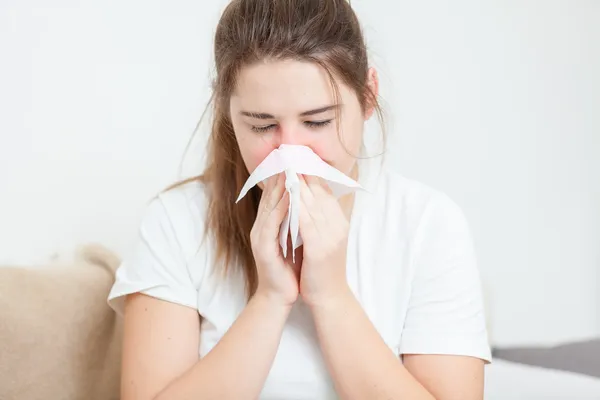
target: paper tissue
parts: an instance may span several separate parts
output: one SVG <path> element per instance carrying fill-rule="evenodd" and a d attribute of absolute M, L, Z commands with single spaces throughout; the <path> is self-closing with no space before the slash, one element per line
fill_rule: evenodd
<path fill-rule="evenodd" d="M 284 172 L 286 177 L 285 187 L 290 199 L 288 211 L 280 228 L 279 238 L 284 257 L 287 257 L 287 242 L 288 234 L 290 235 L 293 251 L 303 244 L 299 232 L 300 182 L 297 174 L 317 176 L 325 180 L 334 195 L 338 198 L 353 191 L 362 190 L 361 185 L 343 173 L 325 162 L 309 147 L 300 145 L 282 145 L 270 153 L 264 160 L 252 173 L 242 188 L 236 203 L 240 201 L 252 187 L 272 176 Z M 293 261 L 295 262 L 294 252 L 292 252 Z"/>

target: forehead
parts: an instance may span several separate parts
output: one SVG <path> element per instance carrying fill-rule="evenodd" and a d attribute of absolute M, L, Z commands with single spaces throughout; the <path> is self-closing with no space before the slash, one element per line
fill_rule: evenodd
<path fill-rule="evenodd" d="M 277 61 L 260 62 L 243 68 L 238 75 L 237 85 L 231 97 L 232 107 L 243 108 L 248 111 L 268 112 L 280 115 L 300 112 L 320 107 L 335 104 L 335 98 L 328 74 L 322 67 L 314 63 L 291 60 Z M 336 79 L 342 104 L 351 93 L 348 88 Z"/>

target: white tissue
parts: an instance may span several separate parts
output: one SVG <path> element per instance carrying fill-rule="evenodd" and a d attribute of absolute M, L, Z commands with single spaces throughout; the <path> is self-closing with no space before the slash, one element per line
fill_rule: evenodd
<path fill-rule="evenodd" d="M 277 149 L 273 150 L 252 173 L 243 187 L 236 202 L 240 201 L 252 187 L 274 175 L 284 172 L 286 176 L 285 187 L 290 199 L 288 211 L 280 228 L 280 244 L 285 258 L 287 254 L 287 243 L 288 233 L 291 237 L 292 247 L 294 251 L 303 243 L 299 233 L 300 182 L 298 174 L 318 176 L 325 180 L 335 197 L 340 197 L 353 191 L 362 189 L 359 183 L 353 180 L 343 173 L 325 162 L 308 147 L 299 145 L 282 145 Z M 292 254 L 293 262 L 295 262 L 295 255 L 293 250 Z"/>

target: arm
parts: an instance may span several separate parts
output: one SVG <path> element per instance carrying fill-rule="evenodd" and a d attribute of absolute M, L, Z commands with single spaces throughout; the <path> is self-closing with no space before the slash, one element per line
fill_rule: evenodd
<path fill-rule="evenodd" d="M 441 355 L 405 355 L 403 364 L 384 342 L 377 332 L 351 292 L 338 302 L 323 306 L 314 306 L 312 310 L 322 350 L 338 392 L 343 399 L 374 399 L 414 400 L 427 399 L 450 400 L 472 400 L 483 399 L 484 365 L 483 360 L 472 357 Z"/>
<path fill-rule="evenodd" d="M 484 360 L 468 356 L 415 354 L 405 354 L 403 358 L 406 369 L 428 389 L 438 400 L 482 400 L 484 396 Z"/>
<path fill-rule="evenodd" d="M 163 400 L 196 399 L 254 399 L 258 397 L 275 356 L 282 330 L 290 310 L 287 306 L 276 305 L 265 297 L 257 295 L 251 299 L 247 306 L 221 340 L 203 359 L 198 360 L 199 333 L 199 317 L 197 311 L 191 308 L 163 301 L 141 294 L 129 295 L 126 303 L 122 376 L 122 400 L 145 399 Z"/>
<path fill-rule="evenodd" d="M 132 257 L 124 262 L 117 272 L 115 284 L 109 296 L 109 303 L 125 317 L 124 346 L 122 372 L 122 400 L 232 399 L 237 400 L 258 398 L 275 356 L 287 317 L 298 295 L 298 278 L 292 267 L 282 257 L 277 237 L 281 223 L 288 210 L 288 200 L 285 194 L 284 180 L 281 175 L 269 179 L 262 196 L 257 217 L 251 232 L 251 241 L 258 277 L 258 286 L 254 295 L 229 329 L 206 356 L 198 360 L 200 337 L 200 317 L 196 309 L 198 298 L 198 281 L 212 272 L 208 262 L 195 264 L 193 278 L 188 266 L 187 250 L 181 247 L 181 235 L 188 231 L 190 221 L 201 224 L 194 215 L 177 214 L 173 218 L 167 210 L 189 210 L 188 198 L 172 192 L 160 196 L 151 206 L 141 225 L 140 238 Z M 198 243 L 200 238 L 193 237 L 183 242 Z"/>
<path fill-rule="evenodd" d="M 309 177 L 301 181 L 303 207 L 300 213 L 300 228 L 304 241 L 304 256 L 302 270 L 301 292 L 312 312 L 323 354 L 339 394 L 343 399 L 407 399 L 470 400 L 483 399 L 483 377 L 484 361 L 490 359 L 481 298 L 479 278 L 468 228 L 464 217 L 456 205 L 443 196 L 436 198 L 422 214 L 423 221 L 415 234 L 415 252 L 409 304 L 398 351 L 405 356 L 406 365 L 401 362 L 398 354 L 393 353 L 379 335 L 348 286 L 345 271 L 348 224 L 337 201 L 326 194 L 322 186 Z"/>
<path fill-rule="evenodd" d="M 330 372 L 336 385 L 336 390 L 342 399 L 355 399 L 434 400 L 434 398 L 403 365 L 398 358 L 383 341 L 349 288 L 337 301 L 313 306 L 311 308 L 322 350 Z M 467 400 L 468 396 L 460 399 Z"/>
<path fill-rule="evenodd" d="M 349 288 L 347 294 L 337 302 L 326 305 L 312 307 L 313 314 L 322 349 L 338 391 L 343 399 L 383 399 L 412 400 L 427 399 L 450 400 L 472 400 L 483 399 L 484 361 L 473 357 L 442 355 L 405 355 L 403 364 L 384 342 L 375 329 Z"/>

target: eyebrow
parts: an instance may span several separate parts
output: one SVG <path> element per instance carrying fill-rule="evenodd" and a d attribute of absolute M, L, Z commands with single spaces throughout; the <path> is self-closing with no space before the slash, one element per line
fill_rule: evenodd
<path fill-rule="evenodd" d="M 334 109 L 340 108 L 342 106 L 339 104 L 334 104 L 336 105 L 331 105 L 323 107 L 316 109 L 305 111 L 299 114 L 301 116 L 309 116 L 318 114 Z M 246 116 L 258 119 L 275 119 L 275 116 L 267 113 L 257 112 L 241 111 L 240 114 Z"/>

